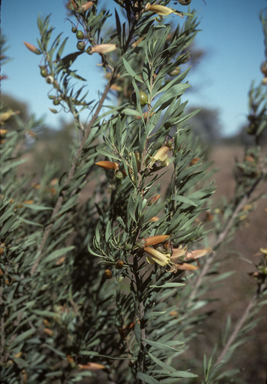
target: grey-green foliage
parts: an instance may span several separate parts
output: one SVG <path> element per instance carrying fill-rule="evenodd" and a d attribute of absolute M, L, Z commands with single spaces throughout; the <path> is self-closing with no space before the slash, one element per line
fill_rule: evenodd
<path fill-rule="evenodd" d="M 155 13 L 145 11 L 146 2 L 117 1 L 114 23 L 107 35 L 103 27 L 112 13 L 99 9 L 97 1 L 85 13 L 76 8 L 85 1 L 76 1 L 71 5 L 73 18 L 86 33 L 84 50 L 63 55 L 67 40 L 57 36 L 51 44 L 54 28 L 49 25 L 49 17 L 37 19 L 41 37 L 38 42 L 51 85 L 51 90 L 63 109 L 73 114 L 75 125 L 79 132 L 73 140 L 73 149 L 67 172 L 55 179 L 56 167 L 48 166 L 38 183 L 28 175 L 17 177 L 17 167 L 22 163 L 23 143 L 26 132 L 37 130 L 38 123 L 31 119 L 31 126 L 24 126 L 17 117 L 17 130 L 6 133 L 1 146 L 1 262 L 1 343 L 1 383 L 74 383 L 96 375 L 91 363 L 104 365 L 104 380 L 113 383 L 174 383 L 196 377 L 189 361 L 183 361 L 181 357 L 192 339 L 197 335 L 199 326 L 208 314 L 194 312 L 210 302 L 205 297 L 210 282 L 209 273 L 216 273 L 217 264 L 213 252 L 209 257 L 213 262 L 204 274 L 208 262 L 204 262 L 198 275 L 189 256 L 191 251 L 208 246 L 208 230 L 199 219 L 210 206 L 214 185 L 209 181 L 212 173 L 204 159 L 203 150 L 190 132 L 189 124 L 194 112 L 185 114 L 184 93 L 189 86 L 185 79 L 188 71 L 182 68 L 189 54 L 186 50 L 191 45 L 198 26 L 194 11 L 189 10 L 184 25 L 173 28 L 171 22 L 180 16 L 174 14 L 159 24 Z M 80 55 L 92 54 L 90 47 L 116 44 L 116 50 L 100 54 L 107 84 L 99 101 L 89 101 L 82 85 L 78 90 L 72 80 L 85 81 L 72 66 Z M 213 250 L 220 248 L 222 235 L 225 240 L 240 224 L 236 207 L 262 174 L 255 174 L 254 182 L 244 173 L 242 187 L 222 215 L 216 214 L 214 229 L 218 239 Z M 171 259 L 173 248 L 183 247 L 189 261 L 182 257 L 175 261 Z M 114 106 L 106 105 L 108 93 L 116 91 L 120 103 Z M 146 245 L 145 239 L 159 235 L 169 235 L 168 240 Z M 158 199 L 164 174 L 169 175 L 168 186 Z M 153 265 L 144 250 L 144 246 L 159 257 Z M 81 124 L 80 111 L 89 111 L 89 124 Z M 169 75 L 178 65 L 182 73 L 172 79 Z M 141 91 L 147 95 L 147 106 L 142 106 Z M 91 189 L 88 195 L 83 191 L 88 183 Z M 131 99 L 131 92 L 135 93 L 135 104 Z M 225 279 L 229 273 L 219 277 Z M 191 269 L 188 275 L 184 269 Z"/>

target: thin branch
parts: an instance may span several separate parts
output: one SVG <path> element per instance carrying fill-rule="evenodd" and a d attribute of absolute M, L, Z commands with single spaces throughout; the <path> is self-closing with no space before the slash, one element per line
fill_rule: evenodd
<path fill-rule="evenodd" d="M 4 330 L 5 326 L 3 312 L 1 315 L 0 327 L 1 337 L 1 342 L 0 357 L 0 361 L 3 365 L 4 361 L 4 352 L 5 336 L 5 332 Z M 0 305 L 1 307 L 3 303 L 2 292 L 2 286 L 0 286 Z"/>
<path fill-rule="evenodd" d="M 245 310 L 242 316 L 236 324 L 234 329 L 226 344 L 217 360 L 215 364 L 215 366 L 221 363 L 221 362 L 226 354 L 238 335 L 238 334 L 249 315 L 251 310 L 257 302 L 261 293 L 263 292 L 266 286 L 265 284 L 261 284 L 261 285 L 258 290 L 253 296 Z"/>
<path fill-rule="evenodd" d="M 266 175 L 267 171 L 264 171 L 258 179 L 256 179 L 254 183 L 250 189 L 237 205 L 232 215 L 223 230 L 219 235 L 213 247 L 214 250 L 218 249 L 224 241 L 233 225 L 236 218 L 242 209 L 247 203 L 251 195 L 256 188 L 262 179 L 263 180 Z M 196 281 L 188 299 L 187 309 L 196 296 L 197 291 L 208 271 L 216 256 L 216 252 L 209 256 Z"/>
<path fill-rule="evenodd" d="M 107 84 L 94 114 L 86 130 L 73 162 L 72 166 L 69 172 L 68 176 L 65 181 L 63 189 L 68 185 L 72 178 L 75 172 L 76 167 L 79 160 L 83 151 L 84 146 L 94 123 L 97 118 L 100 111 L 102 107 L 106 97 L 110 89 L 113 78 L 112 76 Z M 46 228 L 41 242 L 37 252 L 38 256 L 31 269 L 31 276 L 35 273 L 38 267 L 40 261 L 42 257 L 42 252 L 45 244 L 50 234 L 53 224 L 54 223 L 50 223 Z M 52 215 L 50 219 L 51 220 L 56 216 L 60 209 L 64 200 L 65 192 L 63 191 L 58 198 L 57 202 L 54 208 Z"/>

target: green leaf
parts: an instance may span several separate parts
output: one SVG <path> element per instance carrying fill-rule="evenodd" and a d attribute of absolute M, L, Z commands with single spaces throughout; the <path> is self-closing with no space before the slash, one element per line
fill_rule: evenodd
<path fill-rule="evenodd" d="M 70 246 L 68 247 L 62 248 L 57 250 L 53 252 L 47 257 L 45 258 L 45 262 L 49 262 L 56 259 L 57 258 L 65 254 L 75 248 L 75 246 Z"/>
<path fill-rule="evenodd" d="M 144 382 L 148 384 L 159 384 L 160 382 L 153 378 L 154 377 L 148 376 L 148 375 L 141 372 L 138 372 L 137 374 L 138 378 L 142 380 Z"/>
<path fill-rule="evenodd" d="M 153 109 L 157 109 L 158 107 L 162 107 L 162 105 L 167 103 L 170 104 L 173 99 L 174 98 L 179 96 L 182 95 L 185 90 L 191 86 L 188 84 L 183 84 L 183 83 L 174 86 L 163 94 L 159 99 L 153 106 Z"/>
<path fill-rule="evenodd" d="M 212 283 L 220 281 L 225 279 L 229 277 L 235 273 L 237 272 L 235 271 L 229 271 L 224 273 L 223 273 L 218 276 L 217 276 L 213 279 L 210 281 Z"/>
<path fill-rule="evenodd" d="M 111 153 L 110 153 L 107 151 L 100 148 L 96 148 L 97 152 L 107 157 L 109 157 L 120 161 L 120 158 Z"/>
<path fill-rule="evenodd" d="M 37 310 L 33 310 L 32 308 L 31 312 L 37 315 L 42 317 L 46 317 L 51 318 L 60 317 L 59 315 L 53 312 L 47 311 Z"/>
<path fill-rule="evenodd" d="M 128 63 L 125 59 L 124 56 L 122 59 L 126 70 L 129 74 L 132 77 L 136 80 L 142 83 L 143 83 L 143 81 L 135 72 Z"/>
<path fill-rule="evenodd" d="M 28 204 L 22 203 L 20 204 L 27 208 L 35 210 L 41 210 L 39 211 L 46 210 L 53 210 L 53 208 L 39 205 L 33 204 Z"/>
<path fill-rule="evenodd" d="M 174 288 L 186 285 L 183 283 L 173 283 L 169 282 L 171 283 L 167 283 L 161 286 L 156 285 L 152 285 L 149 287 L 154 288 Z"/>
<path fill-rule="evenodd" d="M 18 220 L 30 225 L 41 227 L 43 227 L 43 225 L 39 223 L 34 222 L 26 219 L 22 217 L 18 217 Z"/>
<path fill-rule="evenodd" d="M 189 205 L 197 207 L 199 206 L 193 201 L 187 197 L 179 195 L 175 196 L 171 199 L 173 200 L 176 200 Z"/>
<path fill-rule="evenodd" d="M 12 345 L 11 349 L 15 347 L 14 346 L 22 342 L 36 332 L 36 329 L 34 328 L 32 328 L 30 329 L 16 337 L 12 344 Z"/>
<path fill-rule="evenodd" d="M 170 372 L 175 372 L 176 370 L 175 368 L 171 367 L 172 366 L 166 364 L 156 357 L 152 355 L 152 354 L 148 352 L 149 355 L 154 362 L 161 367 Z"/>
<path fill-rule="evenodd" d="M 141 331 L 140 322 L 137 321 L 135 322 L 134 331 L 137 342 L 140 347 L 141 343 Z"/>
<path fill-rule="evenodd" d="M 136 109 L 124 108 L 126 109 L 123 109 L 121 113 L 126 115 L 133 116 L 140 116 L 140 114 L 137 110 L 136 112 Z"/>
<path fill-rule="evenodd" d="M 175 348 L 158 342 L 157 342 L 146 339 L 144 339 L 142 340 L 146 342 L 146 343 L 159 350 L 165 350 L 178 352 L 179 351 Z M 183 344 L 185 343 L 181 342 L 177 341 L 177 344 Z"/>
<path fill-rule="evenodd" d="M 63 52 L 65 46 L 68 39 L 68 38 L 69 37 L 65 38 L 60 47 L 57 53 L 57 60 L 59 60 Z"/>

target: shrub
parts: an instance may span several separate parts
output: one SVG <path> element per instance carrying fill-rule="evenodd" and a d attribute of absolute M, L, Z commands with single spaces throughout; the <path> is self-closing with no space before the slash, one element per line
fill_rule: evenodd
<path fill-rule="evenodd" d="M 146 1 L 116 1 L 114 25 L 107 30 L 104 25 L 111 15 L 108 10 L 99 8 L 97 1 L 71 0 L 68 4 L 70 15 L 70 33 L 82 30 L 71 53 L 63 57 L 66 39 L 62 42 L 59 34 L 50 45 L 53 30 L 47 17 L 37 19 L 41 37 L 37 47 L 25 42 L 29 50 L 43 57 L 40 74 L 51 87 L 51 111 L 56 114 L 60 107 L 73 115 L 77 132 L 71 143 L 72 151 L 67 172 L 55 179 L 56 168 L 48 166 L 39 182 L 33 182 L 28 174 L 17 178 L 17 166 L 21 164 L 25 134 L 33 131 L 40 124 L 33 119 L 23 125 L 16 115 L 17 130 L 1 130 L 1 252 L 0 267 L 1 289 L 1 383 L 64 383 L 87 382 L 89 377 L 109 383 L 172 383 L 194 380 L 198 373 L 206 384 L 229 380 L 235 372 L 227 370 L 227 364 L 238 347 L 247 340 L 245 333 L 255 325 L 254 315 L 265 302 L 267 267 L 266 248 L 261 249 L 261 260 L 253 273 L 256 283 L 255 293 L 238 322 L 232 326 L 229 314 L 222 340 L 210 358 L 203 356 L 203 372 L 193 372 L 191 361 L 182 357 L 187 348 L 193 349 L 192 340 L 198 335 L 200 324 L 211 314 L 205 309 L 210 300 L 207 296 L 208 291 L 230 275 L 231 271 L 221 273 L 217 256 L 222 246 L 229 242 L 254 207 L 252 193 L 266 177 L 266 159 L 257 145 L 245 150 L 244 160 L 236 163 L 236 190 L 232 199 L 213 208 L 211 198 L 215 188 L 211 178 L 213 171 L 203 157 L 203 148 L 191 134 L 188 121 L 197 111 L 186 114 L 183 94 L 189 86 L 185 79 L 189 69 L 184 69 L 190 54 L 188 50 L 197 32 L 198 22 L 194 11 L 180 12 L 168 7 L 168 1 L 151 4 Z M 71 66 L 80 55 L 88 55 L 88 64 L 92 54 L 99 54 L 107 81 L 99 101 L 88 101 L 83 87 L 73 86 L 72 79 L 85 81 Z M 250 93 L 255 120 L 252 134 L 257 138 L 266 120 L 266 108 L 261 109 L 265 99 L 259 86 Z M 112 91 L 120 102 L 112 106 L 104 104 Z M 80 117 L 82 111 L 88 111 L 89 123 L 83 124 Z M 182 27 L 171 22 L 182 17 L 184 21 Z M 89 197 L 83 192 L 86 185 L 92 186 Z M 160 182 L 168 176 L 168 186 Z M 3 124 L 7 119 L 4 111 L 1 118 Z M 191 2 L 179 0 L 181 6 Z M 174 126 L 174 135 L 168 135 Z"/>

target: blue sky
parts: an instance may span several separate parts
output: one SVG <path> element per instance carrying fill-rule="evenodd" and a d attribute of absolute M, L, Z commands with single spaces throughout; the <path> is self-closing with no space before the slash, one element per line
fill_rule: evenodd
<path fill-rule="evenodd" d="M 207 51 L 207 55 L 201 62 L 195 71 L 190 72 L 187 79 L 193 88 L 193 91 L 183 97 L 189 100 L 189 107 L 200 107 L 215 108 L 219 110 L 221 123 L 224 135 L 233 135 L 239 130 L 240 126 L 246 122 L 246 116 L 248 109 L 248 90 L 253 79 L 258 83 L 263 79 L 259 67 L 265 59 L 263 34 L 259 16 L 261 10 L 267 7 L 267 0 L 206 0 L 206 4 L 201 0 L 192 0 L 191 7 L 197 10 L 200 22 L 199 28 L 203 30 L 197 34 L 196 45 Z M 39 38 L 39 32 L 37 26 L 37 14 L 46 15 L 51 14 L 51 23 L 55 28 L 54 37 L 63 31 L 63 37 L 70 36 L 70 23 L 64 21 L 66 13 L 63 0 L 7 0 L 3 0 L 1 7 L 1 23 L 2 33 L 7 37 L 9 49 L 6 54 L 13 60 L 2 68 L 2 73 L 7 75 L 9 79 L 2 82 L 1 92 L 9 94 L 29 104 L 30 112 L 35 113 L 37 117 L 45 116 L 46 125 L 57 129 L 60 125 L 60 119 L 69 120 L 71 117 L 63 112 L 55 115 L 48 110 L 54 106 L 47 96 L 50 87 L 40 75 L 39 67 L 40 57 L 33 54 L 24 47 L 23 40 L 38 46 L 35 38 Z M 83 55 L 76 66 L 80 70 L 80 74 L 88 79 L 89 98 L 97 99 L 105 84 L 105 80 L 96 64 L 100 60 L 94 56 Z M 66 54 L 72 50 L 76 50 L 76 37 L 71 34 L 66 47 Z M 170 6 L 186 12 L 187 7 L 175 5 L 171 2 Z M 109 5 L 111 12 L 114 8 L 114 2 L 109 0 L 104 2 Z M 170 16 L 176 21 L 178 16 Z"/>

